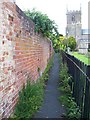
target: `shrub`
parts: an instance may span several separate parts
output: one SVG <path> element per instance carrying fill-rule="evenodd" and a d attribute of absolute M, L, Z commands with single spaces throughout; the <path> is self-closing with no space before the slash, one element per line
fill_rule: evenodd
<path fill-rule="evenodd" d="M 76 41 L 74 37 L 70 36 L 68 39 L 68 46 L 69 48 L 70 46 L 71 50 L 75 50 L 76 46 Z"/>

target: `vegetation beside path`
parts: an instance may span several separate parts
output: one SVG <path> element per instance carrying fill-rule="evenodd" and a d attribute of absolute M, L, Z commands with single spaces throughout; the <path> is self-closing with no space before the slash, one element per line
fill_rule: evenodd
<path fill-rule="evenodd" d="M 44 93 L 45 85 L 49 77 L 49 73 L 51 66 L 52 68 L 53 62 L 53 57 L 52 57 L 49 62 L 44 72 L 41 77 L 36 81 L 38 82 L 31 84 L 29 79 L 28 81 L 27 79 L 27 85 L 25 86 L 22 87 L 24 88 L 20 91 L 19 96 L 19 98 L 15 108 L 14 115 L 11 116 L 11 118 L 13 118 L 18 119 L 18 120 L 22 118 L 23 120 L 24 118 L 24 120 L 28 118 L 32 118 L 33 116 L 38 110 L 42 104 L 43 99 L 44 95 Z"/>
<path fill-rule="evenodd" d="M 72 79 L 72 77 L 68 74 L 68 70 L 67 65 L 62 63 L 62 60 L 60 60 L 60 76 L 59 85 L 59 89 L 62 93 L 62 96 L 59 97 L 60 102 L 64 105 L 65 105 L 66 109 L 66 112 L 65 117 L 71 119 L 71 118 L 74 119 L 79 119 L 81 116 L 81 112 L 74 99 L 72 96 L 72 92 L 70 86 L 70 82 Z"/>

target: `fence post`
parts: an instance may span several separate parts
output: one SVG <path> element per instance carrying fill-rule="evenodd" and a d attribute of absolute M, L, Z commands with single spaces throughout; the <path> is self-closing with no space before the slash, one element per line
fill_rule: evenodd
<path fill-rule="evenodd" d="M 89 120 L 90 118 L 90 65 L 88 66 L 86 65 L 82 62 L 81 62 L 76 58 L 64 52 L 62 52 L 63 58 L 64 63 L 68 63 L 67 65 L 69 69 L 69 73 L 71 74 L 73 78 L 73 82 L 71 86 L 73 94 L 72 92 L 72 96 L 74 97 L 77 104 L 77 106 L 78 104 L 81 110 L 81 118 L 83 118 Z"/>
<path fill-rule="evenodd" d="M 88 119 L 89 120 L 90 108 L 90 80 L 89 82 L 88 78 L 86 78 L 86 83 L 85 96 L 84 105 L 84 109 L 83 118 Z M 86 73 L 89 78 L 90 78 L 90 73 L 89 75 L 90 70 L 90 66 L 87 66 Z"/>

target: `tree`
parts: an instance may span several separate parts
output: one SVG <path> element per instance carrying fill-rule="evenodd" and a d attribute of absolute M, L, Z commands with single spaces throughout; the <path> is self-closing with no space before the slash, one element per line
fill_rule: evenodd
<path fill-rule="evenodd" d="M 75 50 L 76 46 L 76 41 L 74 37 L 70 36 L 67 41 L 68 43 L 68 47 L 72 48 L 71 49 L 71 50 Z"/>

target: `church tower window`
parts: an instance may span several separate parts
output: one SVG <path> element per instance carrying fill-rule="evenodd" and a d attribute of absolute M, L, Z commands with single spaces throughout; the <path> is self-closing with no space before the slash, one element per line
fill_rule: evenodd
<path fill-rule="evenodd" d="M 72 22 L 75 22 L 75 16 L 73 14 L 72 18 Z"/>

